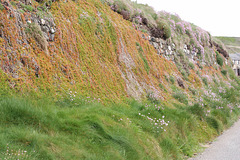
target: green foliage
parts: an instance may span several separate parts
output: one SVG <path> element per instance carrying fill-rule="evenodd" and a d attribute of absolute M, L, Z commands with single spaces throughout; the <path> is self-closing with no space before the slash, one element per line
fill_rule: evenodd
<path fill-rule="evenodd" d="M 174 97 L 186 106 L 174 104 L 174 109 L 168 108 L 154 98 L 149 94 L 148 99 L 150 103 L 143 103 L 133 100 L 128 100 L 124 103 L 107 104 L 107 107 L 101 104 L 82 97 L 74 97 L 68 95 L 64 98 L 60 98 L 57 102 L 52 102 L 47 99 L 33 100 L 26 100 L 18 98 L 0 98 L 0 152 L 4 154 L 9 146 L 13 151 L 26 151 L 22 157 L 28 155 L 28 160 L 41 159 L 57 159 L 60 157 L 64 159 L 106 159 L 106 157 L 110 159 L 147 159 L 182 159 L 187 156 L 191 156 L 195 153 L 198 143 L 208 141 L 212 134 L 221 133 L 224 127 L 230 125 L 233 117 L 239 113 L 235 108 L 231 114 L 226 104 L 221 102 L 222 109 L 216 108 L 216 102 L 211 98 L 205 99 L 205 103 L 210 105 L 201 106 L 199 103 L 188 107 L 188 99 L 185 93 L 176 90 Z M 239 88 L 227 90 L 222 96 L 228 103 L 236 102 L 239 95 Z M 163 129 L 156 128 L 146 116 L 153 119 L 165 119 L 166 125 L 162 125 Z M 146 146 L 150 150 L 152 154 L 146 154 Z M 104 152 L 106 148 L 110 148 L 112 152 Z M 6 158 L 2 154 L 0 158 Z M 211 109 L 211 113 L 206 111 Z M 160 148 L 162 152 L 157 152 Z"/>
<path fill-rule="evenodd" d="M 217 63 L 221 66 L 223 66 L 223 59 L 220 54 L 216 51 L 216 59 Z"/>
<path fill-rule="evenodd" d="M 207 86 L 208 86 L 208 82 L 207 78 L 203 77 L 205 78 L 202 78 L 203 83 Z"/>
<path fill-rule="evenodd" d="M 221 70 L 221 72 L 225 77 L 227 74 L 227 70 Z"/>
<path fill-rule="evenodd" d="M 179 157 L 178 148 L 174 145 L 173 140 L 169 138 L 166 138 L 164 139 L 160 142 L 160 146 L 161 146 L 165 153 L 165 156 L 166 158 L 173 157 L 177 159 L 181 158 Z"/>
<path fill-rule="evenodd" d="M 149 74 L 149 72 L 150 68 L 147 60 L 145 56 L 144 54 L 143 56 L 143 50 L 141 46 L 137 41 L 136 43 L 137 48 L 138 46 L 138 51 L 143 62 L 144 63 L 144 67 L 147 73 Z"/>
<path fill-rule="evenodd" d="M 4 6 L 0 3 L 0 9 L 1 11 L 4 10 Z"/>
<path fill-rule="evenodd" d="M 160 82 L 159 87 L 165 91 L 166 92 L 167 92 L 166 88 L 162 85 L 164 84 L 161 84 Z"/>
<path fill-rule="evenodd" d="M 25 13 L 25 11 L 21 9 L 19 9 L 20 14 L 21 13 Z"/>
<path fill-rule="evenodd" d="M 206 116 L 202 106 L 201 106 L 198 104 L 194 104 L 194 105 L 189 107 L 189 111 L 193 114 L 195 115 L 201 120 Z"/>
<path fill-rule="evenodd" d="M 174 84 L 175 82 L 175 78 L 172 76 L 169 77 L 171 83 Z"/>
<path fill-rule="evenodd" d="M 175 92 L 173 95 L 173 97 L 179 101 L 180 102 L 186 105 L 188 104 L 188 99 L 186 95 L 182 92 L 178 91 L 179 92 Z"/>
<path fill-rule="evenodd" d="M 143 29 L 140 30 L 142 31 L 140 32 L 147 33 L 147 30 Z"/>
<path fill-rule="evenodd" d="M 16 6 L 16 2 L 12 1 L 11 2 L 10 1 L 11 5 Z"/>
<path fill-rule="evenodd" d="M 192 69 L 196 68 L 195 67 L 193 63 L 189 62 L 189 67 Z"/>
<path fill-rule="evenodd" d="M 26 5 L 22 3 L 20 3 L 20 5 L 25 11 L 29 11 L 31 12 L 35 9 L 30 5 Z"/>
<path fill-rule="evenodd" d="M 166 39 L 170 38 L 171 36 L 171 29 L 168 23 L 164 20 L 161 20 L 157 22 L 157 27 L 161 30 L 163 31 L 163 38 Z"/>
<path fill-rule="evenodd" d="M 117 6 L 117 12 L 120 13 L 121 13 L 122 10 L 128 11 L 130 9 L 127 7 L 127 3 L 124 1 L 119 0 L 115 0 L 113 4 Z"/>
<path fill-rule="evenodd" d="M 138 42 L 136 42 L 136 46 L 140 47 L 140 43 Z"/>
<path fill-rule="evenodd" d="M 158 15 L 155 13 L 153 13 L 152 16 L 153 19 L 156 20 L 158 19 Z"/>
<path fill-rule="evenodd" d="M 208 124 L 210 124 L 208 125 L 212 127 L 216 130 L 218 130 L 216 131 L 220 134 L 223 129 L 222 125 L 220 121 L 213 117 L 207 117 L 207 119 L 206 119 Z"/>
<path fill-rule="evenodd" d="M 194 89 L 190 87 L 188 88 L 190 92 L 191 91 L 192 94 L 195 95 L 196 95 L 197 91 Z"/>

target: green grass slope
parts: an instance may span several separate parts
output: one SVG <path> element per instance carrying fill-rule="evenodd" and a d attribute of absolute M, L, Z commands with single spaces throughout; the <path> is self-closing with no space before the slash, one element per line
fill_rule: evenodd
<path fill-rule="evenodd" d="M 201 97 L 198 103 L 191 105 L 186 105 L 174 104 L 174 108 L 169 108 L 165 103 L 140 103 L 134 100 L 129 100 L 124 103 L 104 105 L 77 97 L 73 101 L 65 98 L 54 103 L 45 99 L 35 101 L 18 98 L 0 98 L 0 112 L 1 116 L 0 121 L 0 144 L 1 158 L 16 159 L 105 159 L 182 159 L 188 156 L 192 156 L 199 148 L 199 143 L 204 143 L 210 140 L 215 136 L 221 133 L 223 129 L 229 127 L 234 121 L 238 117 L 239 111 L 235 103 L 239 96 L 239 92 L 232 88 L 226 86 L 221 89 L 221 94 L 215 94 L 214 91 Z M 183 98 L 179 96 L 180 101 Z"/>

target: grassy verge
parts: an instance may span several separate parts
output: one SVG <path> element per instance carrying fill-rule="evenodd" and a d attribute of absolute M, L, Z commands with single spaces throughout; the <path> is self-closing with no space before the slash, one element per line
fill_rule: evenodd
<path fill-rule="evenodd" d="M 204 95 L 197 99 L 195 104 L 191 105 L 178 103 L 169 108 L 167 103 L 161 102 L 157 104 L 147 102 L 141 103 L 133 100 L 129 100 L 120 104 L 111 104 L 103 105 L 96 100 L 88 98 L 75 97 L 73 93 L 69 98 L 63 98 L 57 102 L 53 102 L 45 100 L 30 100 L 19 98 L 0 98 L 0 158 L 17 159 L 112 159 L 183 159 L 194 154 L 199 148 L 199 143 L 204 143 L 210 140 L 232 124 L 237 117 L 239 113 L 237 102 L 239 96 L 237 91 L 230 87 L 224 87 L 216 89 L 208 89 Z M 181 103 L 181 97 L 177 98 Z"/>

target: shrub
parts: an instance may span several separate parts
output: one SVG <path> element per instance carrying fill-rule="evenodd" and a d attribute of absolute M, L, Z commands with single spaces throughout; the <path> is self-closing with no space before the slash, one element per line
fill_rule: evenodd
<path fill-rule="evenodd" d="M 127 6 L 123 1 L 118 0 L 114 2 L 111 8 L 112 8 L 112 10 L 116 12 L 121 13 L 122 10 L 128 11 L 128 7 Z"/>
<path fill-rule="evenodd" d="M 158 16 L 155 12 L 153 15 L 152 13 L 152 18 L 155 20 L 157 20 Z"/>
<path fill-rule="evenodd" d="M 223 60 L 219 53 L 216 51 L 216 57 L 217 63 L 221 66 L 223 66 Z"/>
<path fill-rule="evenodd" d="M 130 18 L 130 12 L 129 12 L 125 10 L 121 10 L 121 13 L 120 13 L 123 17 L 125 20 L 129 20 Z"/>
<path fill-rule="evenodd" d="M 165 40 L 171 37 L 171 29 L 167 22 L 164 20 L 162 20 L 157 23 L 157 28 L 161 30 L 162 31 L 161 38 L 165 39 Z"/>
<path fill-rule="evenodd" d="M 222 70 L 221 73 L 226 76 L 227 74 L 227 70 Z"/>

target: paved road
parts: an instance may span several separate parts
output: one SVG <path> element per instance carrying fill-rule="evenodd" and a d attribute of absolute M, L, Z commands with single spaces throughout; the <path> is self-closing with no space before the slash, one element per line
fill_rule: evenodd
<path fill-rule="evenodd" d="M 226 131 L 213 142 L 205 151 L 194 158 L 188 159 L 191 160 L 240 160 L 240 120 L 234 124 L 230 129 Z"/>

